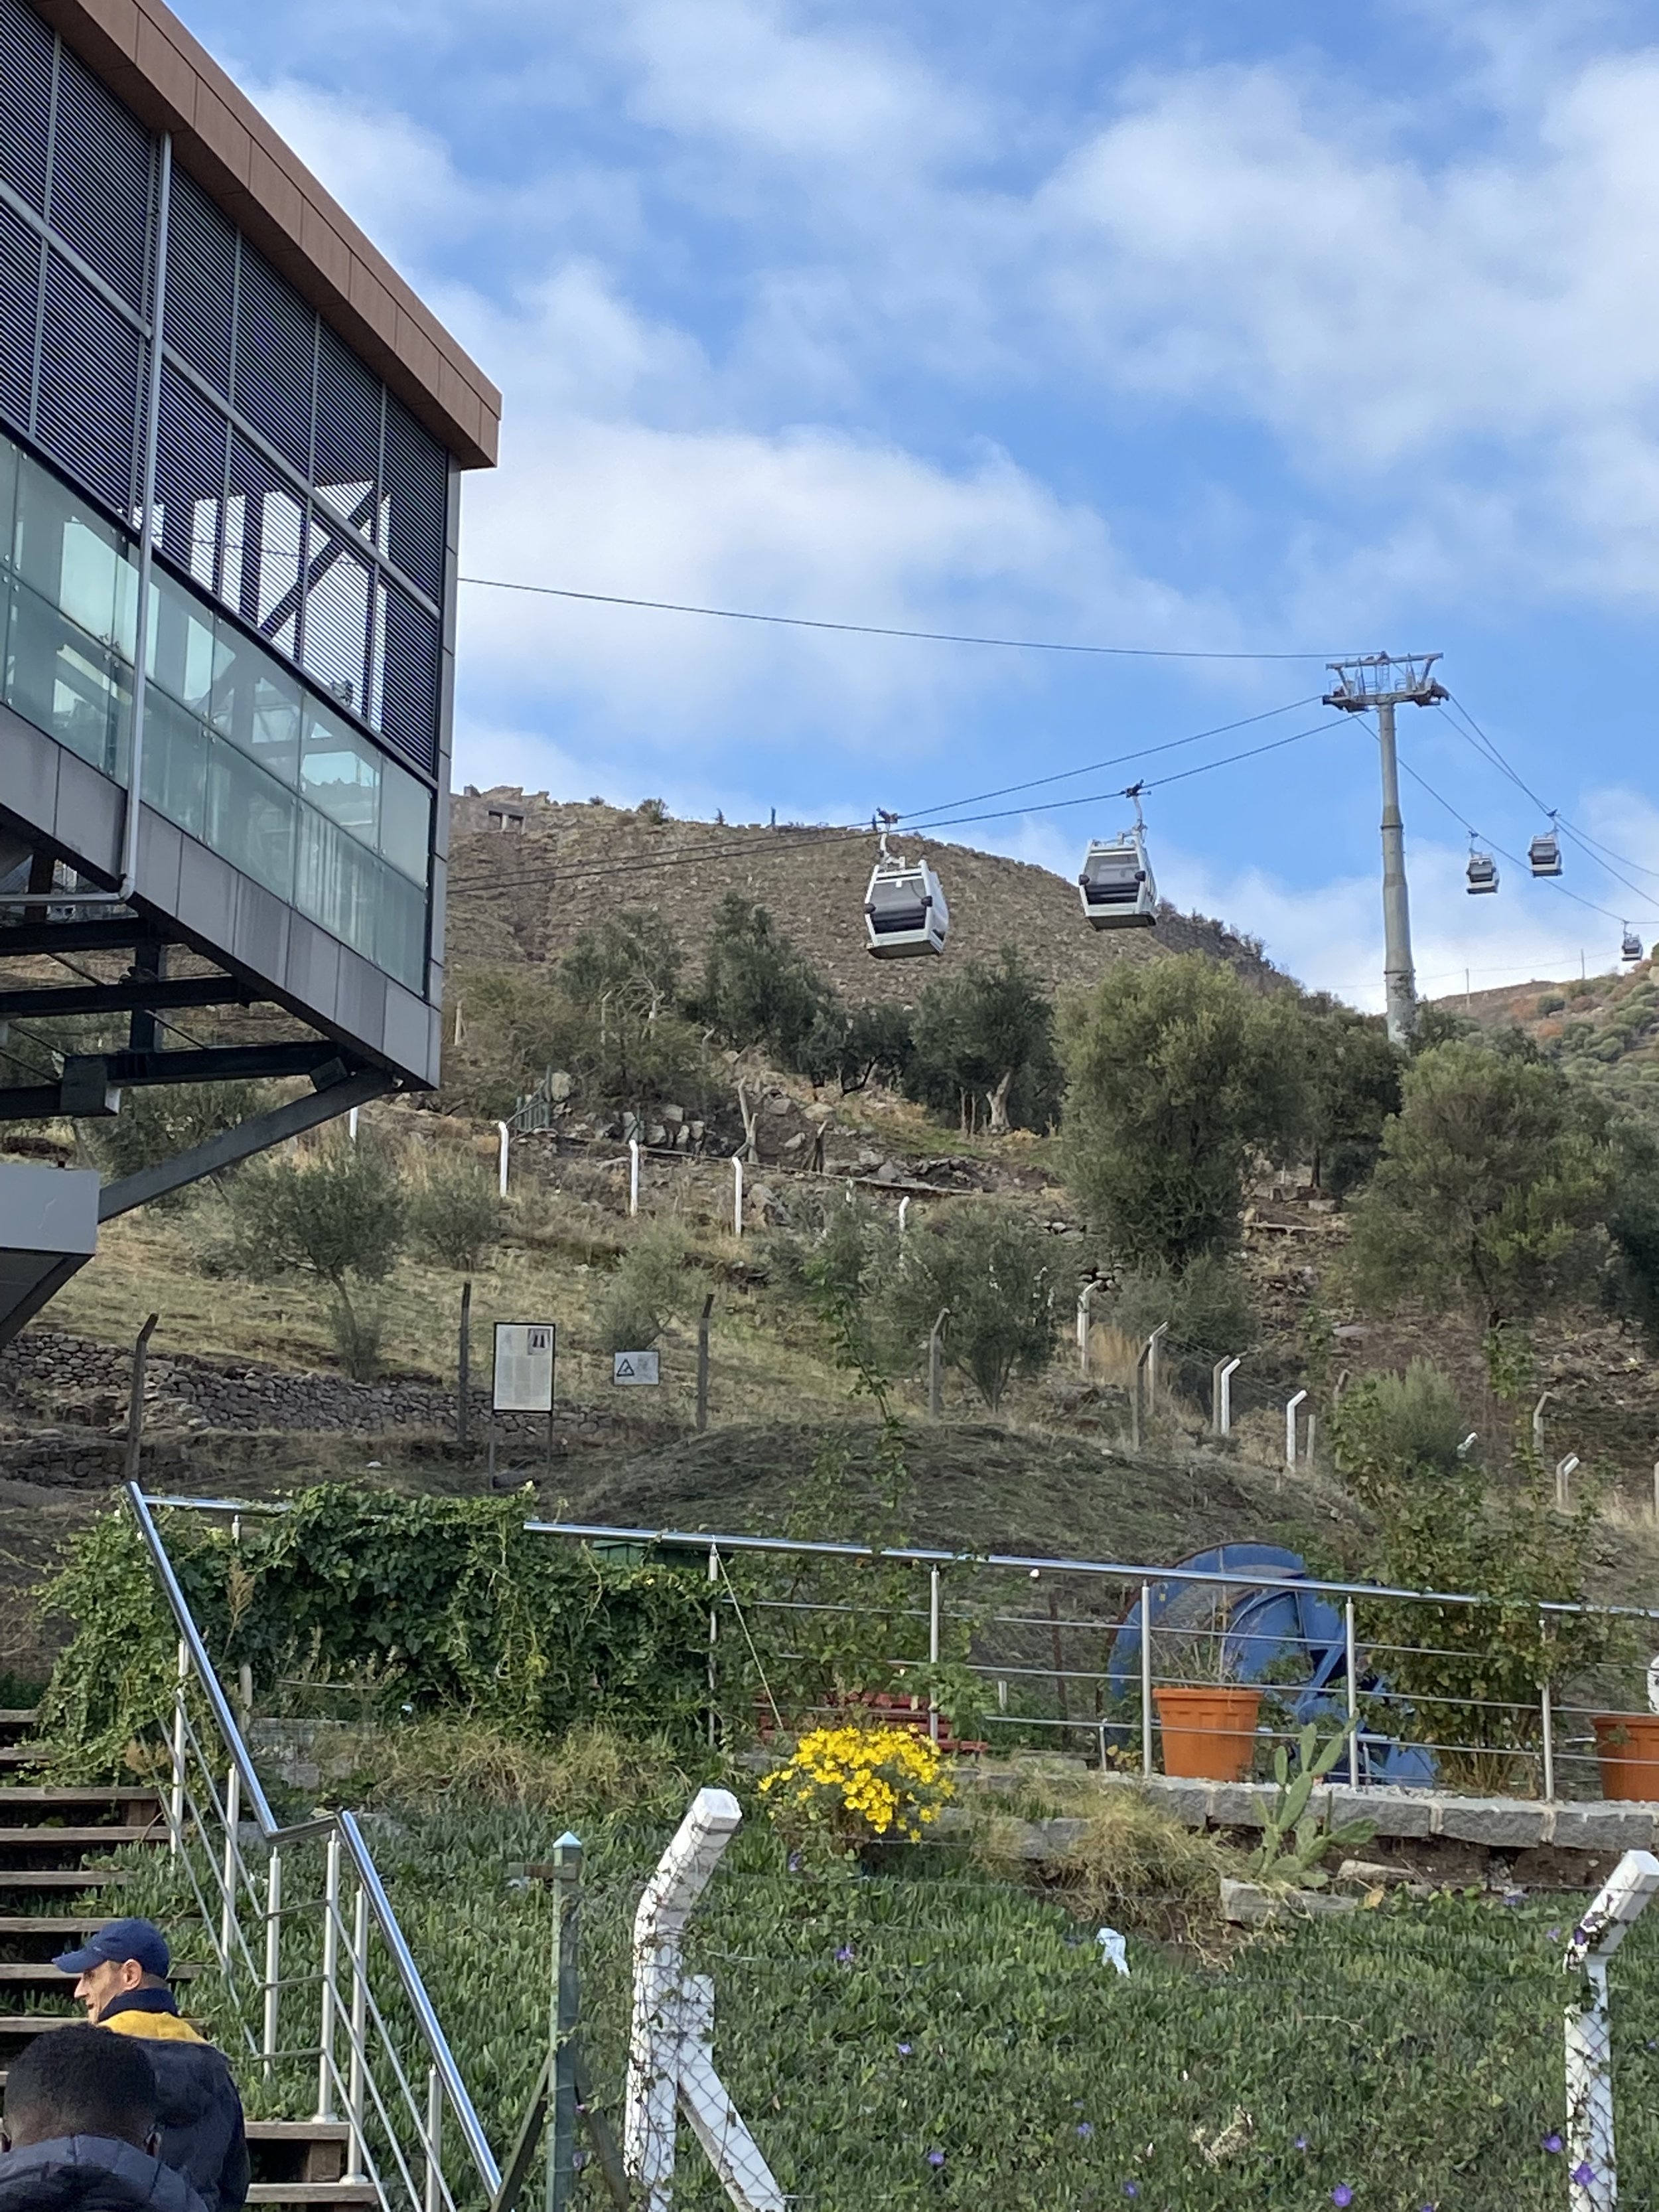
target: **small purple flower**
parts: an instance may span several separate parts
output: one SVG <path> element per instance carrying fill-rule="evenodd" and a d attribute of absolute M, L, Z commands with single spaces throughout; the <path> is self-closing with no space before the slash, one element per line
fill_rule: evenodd
<path fill-rule="evenodd" d="M 787 1871 L 793 1874 L 799 1872 L 804 1863 L 804 1856 L 799 1850 L 793 1850 L 788 1854 L 787 1863 Z"/>
<path fill-rule="evenodd" d="M 1545 2152 L 1553 2154 L 1559 2154 L 1564 2147 L 1563 2139 L 1559 2132 L 1552 2132 L 1542 2139 L 1541 2147 Z"/>
<path fill-rule="evenodd" d="M 855 1954 L 854 1948 L 850 1944 L 842 1944 L 835 1954 L 835 1962 L 841 1966 L 848 1966 L 854 1962 Z"/>
<path fill-rule="evenodd" d="M 1583 2161 L 1570 2172 L 1570 2179 L 1577 2187 L 1587 2188 L 1593 2185 L 1596 2178 L 1594 2169 L 1588 2161 Z"/>
<path fill-rule="evenodd" d="M 1560 1941 L 1562 1931 L 1559 1927 L 1551 1927 L 1546 1930 L 1546 1940 L 1551 1942 Z"/>
<path fill-rule="evenodd" d="M 1345 2184 L 1339 2184 L 1331 2191 L 1331 2202 L 1339 2208 L 1345 2208 L 1352 2204 L 1353 2192 L 1351 2187 Z"/>
<path fill-rule="evenodd" d="M 1135 2198 L 1139 2197 L 1139 2191 L 1138 2184 L 1131 2180 L 1124 2183 L 1122 2192 L 1126 2197 Z"/>
<path fill-rule="evenodd" d="M 942 2149 L 932 2148 L 927 2154 L 927 2162 L 931 2168 L 937 2170 L 945 2163 L 945 2154 Z"/>
<path fill-rule="evenodd" d="M 1309 2148 L 1309 2139 L 1304 2135 L 1298 2135 L 1294 2141 L 1293 2148 L 1297 2151 L 1305 2152 Z"/>
<path fill-rule="evenodd" d="M 1076 2133 L 1079 2137 L 1085 2141 L 1091 2137 L 1094 2131 L 1091 2123 L 1085 2120 L 1076 2124 Z"/>
<path fill-rule="evenodd" d="M 908 2041 L 900 2041 L 896 2046 L 897 2055 L 902 2058 L 912 2055 L 913 2046 Z"/>

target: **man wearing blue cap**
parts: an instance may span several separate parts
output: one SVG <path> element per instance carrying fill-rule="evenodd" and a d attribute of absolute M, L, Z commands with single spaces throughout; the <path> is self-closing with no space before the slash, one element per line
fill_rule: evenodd
<path fill-rule="evenodd" d="M 143 2039 L 155 2075 L 160 2100 L 160 2158 L 191 2182 L 208 2212 L 238 2212 L 246 2201 L 249 2170 L 242 2107 L 233 2075 L 224 2056 L 180 2015 L 167 1980 L 170 1951 L 161 1931 L 147 1918 L 121 1918 L 106 1923 L 81 1949 L 60 1955 L 53 1961 L 61 1972 L 76 1977 L 75 1994 L 86 2008 L 89 2022 L 115 2033 Z"/>

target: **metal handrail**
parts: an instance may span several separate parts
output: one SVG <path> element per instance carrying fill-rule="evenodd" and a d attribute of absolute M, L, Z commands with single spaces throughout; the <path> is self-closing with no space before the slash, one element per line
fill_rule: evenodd
<path fill-rule="evenodd" d="M 178 1632 L 183 1655 L 213 1717 L 230 1771 L 234 1777 L 244 1803 L 267 1847 L 278 1850 L 308 1840 L 337 1838 L 392 1961 L 399 1985 L 414 2016 L 431 2067 L 449 2102 L 478 2179 L 492 2199 L 500 2185 L 501 2171 L 358 1824 L 350 1812 L 343 1810 L 286 1825 L 276 1820 L 227 1696 L 213 1666 L 155 1522 L 150 1502 L 137 1482 L 125 1485 L 125 1495 Z"/>
<path fill-rule="evenodd" d="M 1138 1583 L 1171 1582 L 1298 1590 L 1359 1599 L 1402 1600 L 1422 1603 L 1519 1609 L 1553 1614 L 1581 1614 L 1659 1620 L 1659 1608 L 1561 1601 L 1524 1601 L 1477 1593 L 1427 1590 L 1393 1585 L 1288 1575 L 1244 1565 L 1231 1571 L 1041 1555 L 921 1547 L 883 1547 L 857 1543 L 529 1519 L 524 1532 L 590 1541 L 640 1544 L 687 1550 L 730 1552 L 887 1561 L 895 1563 L 1084 1575 Z M 278 1516 L 290 1510 L 284 1502 L 157 1495 L 148 1502 L 158 1507 L 233 1515 Z"/>

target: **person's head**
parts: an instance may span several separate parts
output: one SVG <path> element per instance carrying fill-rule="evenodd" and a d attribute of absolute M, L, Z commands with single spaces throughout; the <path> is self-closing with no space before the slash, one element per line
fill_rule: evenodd
<path fill-rule="evenodd" d="M 154 2070 L 141 2042 L 88 2026 L 76 2024 L 40 2033 L 10 2065 L 6 2082 L 5 2106 L 7 2147 L 18 2148 L 76 2135 L 120 2140 L 143 2149 L 150 2148 L 157 2130 L 159 2099 Z"/>
<path fill-rule="evenodd" d="M 118 2007 L 121 1997 L 139 1989 L 166 1988 L 170 1960 L 169 1948 L 161 1930 L 149 1920 L 134 1917 L 112 1920 L 100 1929 L 82 1948 L 58 1956 L 53 1962 L 61 1972 L 76 1977 L 75 1995 L 85 2007 L 90 2021 L 96 2023 Z"/>

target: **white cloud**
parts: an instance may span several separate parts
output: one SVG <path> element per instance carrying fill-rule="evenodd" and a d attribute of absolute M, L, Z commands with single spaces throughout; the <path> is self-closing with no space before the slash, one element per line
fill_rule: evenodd
<path fill-rule="evenodd" d="M 614 17 L 612 37 L 641 72 L 630 103 L 640 117 L 678 133 L 776 158 L 790 168 L 823 164 L 844 169 L 876 162 L 883 168 L 907 167 L 967 149 L 980 134 L 973 106 L 897 44 L 842 30 L 804 27 L 778 0 L 702 0 L 694 10 L 674 0 L 634 0 Z"/>
<path fill-rule="evenodd" d="M 1356 131 L 1353 87 L 1333 79 L 1302 80 L 1275 65 L 1187 75 L 1145 87 L 1122 115 L 1056 172 L 1034 204 L 1049 249 L 1041 276 L 1054 313 L 1089 334 L 1103 368 L 1163 398 L 1202 397 L 1266 420 L 1307 459 L 1381 468 L 1460 438 L 1577 434 L 1619 416 L 1645 416 L 1659 392 L 1659 301 L 1647 276 L 1659 243 L 1659 56 L 1639 53 L 1595 59 L 1558 83 L 1535 109 L 1507 116 L 1511 141 L 1502 152 L 1460 155 L 1440 164 L 1389 146 L 1386 114 Z"/>

